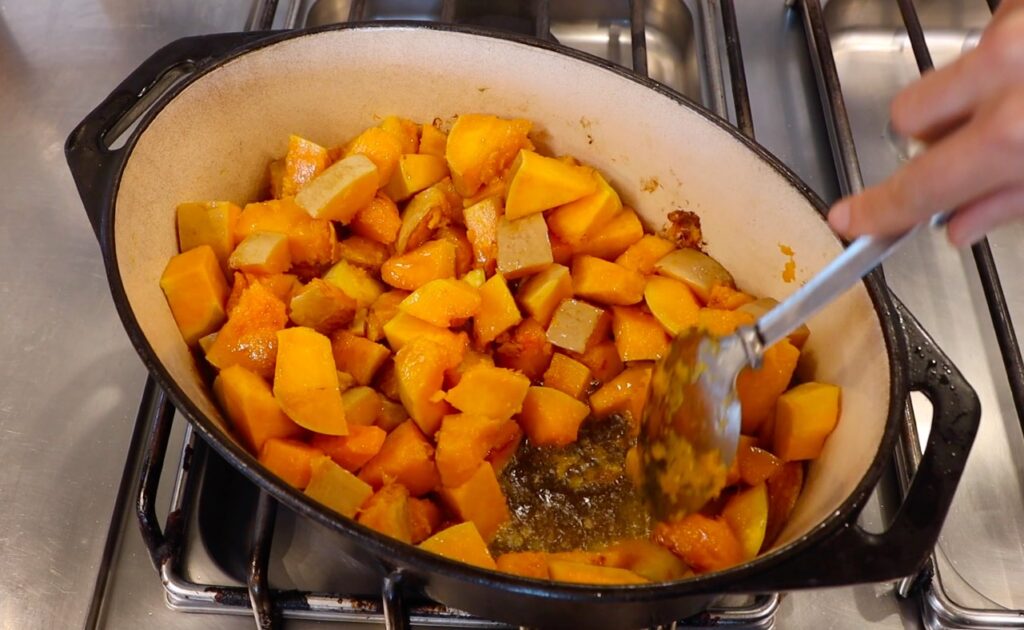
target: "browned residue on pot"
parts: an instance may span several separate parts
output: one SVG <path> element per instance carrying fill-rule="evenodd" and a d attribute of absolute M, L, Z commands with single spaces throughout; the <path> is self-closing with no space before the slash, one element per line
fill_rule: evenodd
<path fill-rule="evenodd" d="M 703 251 L 704 243 L 699 216 L 693 212 L 682 210 L 678 210 L 669 213 L 667 217 L 668 223 L 661 234 L 667 239 L 673 241 L 679 248 L 691 248 Z"/>
<path fill-rule="evenodd" d="M 592 126 L 591 121 L 585 117 L 581 117 L 579 121 L 580 126 L 584 129 L 587 140 L 588 146 L 594 143 L 594 139 L 591 133 L 589 132 Z"/>
<path fill-rule="evenodd" d="M 646 178 L 641 178 L 640 182 L 642 191 L 648 193 L 652 193 L 661 187 L 661 183 L 657 177 L 648 177 Z"/>
<path fill-rule="evenodd" d="M 787 283 L 791 283 L 795 281 L 795 272 L 796 268 L 795 259 L 795 252 L 790 246 L 780 243 L 779 248 L 781 253 L 788 258 L 784 265 L 782 276 L 783 281 Z"/>

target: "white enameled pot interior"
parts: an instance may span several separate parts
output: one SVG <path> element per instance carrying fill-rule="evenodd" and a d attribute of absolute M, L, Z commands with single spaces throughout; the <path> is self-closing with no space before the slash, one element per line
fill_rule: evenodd
<path fill-rule="evenodd" d="M 374 28 L 309 33 L 245 54 L 192 83 L 160 112 L 140 137 L 126 165 L 115 205 L 115 249 L 125 292 L 144 335 L 169 373 L 200 409 L 223 428 L 224 422 L 174 322 L 157 282 L 168 259 L 176 253 L 175 206 L 188 200 L 228 200 L 241 204 L 254 199 L 263 183 L 268 162 L 284 153 L 290 132 L 329 146 L 340 144 L 387 114 L 396 114 L 419 121 L 451 118 L 462 112 L 482 112 L 533 120 L 535 142 L 549 152 L 573 155 L 603 171 L 629 206 L 635 207 L 650 228 L 661 229 L 669 212 L 683 208 L 700 214 L 709 252 L 732 272 L 742 290 L 782 299 L 841 251 L 841 246 L 811 204 L 787 178 L 725 130 L 675 100 L 589 62 L 525 44 L 466 33 L 404 27 Z M 863 477 L 879 447 L 887 417 L 890 377 L 881 327 L 866 290 L 859 285 L 812 320 L 806 362 L 816 379 L 843 386 L 842 416 L 820 459 L 811 465 L 804 492 L 777 545 L 783 545 L 811 529 L 839 507 Z M 782 244 L 795 250 L 796 282 L 784 282 Z"/>

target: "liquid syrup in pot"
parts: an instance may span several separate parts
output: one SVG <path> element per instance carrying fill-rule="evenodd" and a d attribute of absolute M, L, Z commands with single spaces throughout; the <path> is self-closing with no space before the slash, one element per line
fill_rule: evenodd
<path fill-rule="evenodd" d="M 508 501 L 511 519 L 498 533 L 491 545 L 493 553 L 517 551 L 565 551 L 579 549 L 593 549 L 628 538 L 646 538 L 650 531 L 650 516 L 641 494 L 624 473 L 625 452 L 636 443 L 636 438 L 629 435 L 627 419 L 617 416 L 602 420 L 589 419 L 581 426 L 577 442 L 563 447 L 537 447 L 525 442 L 502 473 L 500 483 Z"/>

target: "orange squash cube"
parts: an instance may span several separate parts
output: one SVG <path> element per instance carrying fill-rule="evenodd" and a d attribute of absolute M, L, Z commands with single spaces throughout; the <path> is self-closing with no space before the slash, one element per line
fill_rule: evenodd
<path fill-rule="evenodd" d="M 379 127 L 399 140 L 404 154 L 414 154 L 418 152 L 419 146 L 419 125 L 410 120 L 393 115 L 389 115 L 384 118 Z"/>
<path fill-rule="evenodd" d="M 548 326 L 555 311 L 563 301 L 572 297 L 573 293 L 572 280 L 567 267 L 559 264 L 551 264 L 527 280 L 520 286 L 516 296 L 518 302 L 529 315 L 543 326 Z"/>
<path fill-rule="evenodd" d="M 385 196 L 377 194 L 366 207 L 359 210 L 349 225 L 353 233 L 366 238 L 372 239 L 385 245 L 390 245 L 395 242 L 402 222 L 398 209 L 394 202 Z"/>
<path fill-rule="evenodd" d="M 409 252 L 389 258 L 381 267 L 381 278 L 388 284 L 396 288 L 413 291 L 432 280 L 444 278 L 453 278 L 455 274 L 456 253 L 454 245 L 446 240 L 432 240 Z"/>
<path fill-rule="evenodd" d="M 551 243 L 553 259 L 555 263 L 563 265 L 570 265 L 574 252 L 572 246 L 561 239 L 553 233 L 549 233 L 549 239 Z"/>
<path fill-rule="evenodd" d="M 444 158 L 445 151 L 447 140 L 447 135 L 432 124 L 422 124 L 420 127 L 419 148 L 418 152 L 422 154 L 435 156 Z"/>
<path fill-rule="evenodd" d="M 746 312 L 707 308 L 701 308 L 698 312 L 696 326 L 706 331 L 711 336 L 723 336 L 731 334 L 739 327 L 754 323 L 754 318 Z"/>
<path fill-rule="evenodd" d="M 448 413 L 449 406 L 444 402 L 442 390 L 445 370 L 453 365 L 446 349 L 427 338 L 417 338 L 402 347 L 395 355 L 395 372 L 397 379 L 400 400 L 411 418 L 425 434 L 432 436 L 439 427 L 442 417 Z"/>
<path fill-rule="evenodd" d="M 739 477 L 748 485 L 754 486 L 764 482 L 775 474 L 782 467 L 783 462 L 772 453 L 751 444 L 742 445 L 737 453 L 736 460 Z"/>
<path fill-rule="evenodd" d="M 349 426 L 356 425 L 368 426 L 374 424 L 381 411 L 381 397 L 373 388 L 365 386 L 356 386 L 342 392 L 341 396 L 347 422 Z"/>
<path fill-rule="evenodd" d="M 448 388 L 454 387 L 460 382 L 462 377 L 468 370 L 477 365 L 484 364 L 482 365 L 494 366 L 494 360 L 491 354 L 477 351 L 471 349 L 467 349 L 458 365 L 446 371 L 445 378 L 445 383 Z"/>
<path fill-rule="evenodd" d="M 602 383 L 607 383 L 622 372 L 624 365 L 612 340 L 591 344 L 584 353 L 570 353 L 571 357 L 582 363 L 590 369 L 595 379 Z"/>
<path fill-rule="evenodd" d="M 304 430 L 286 416 L 273 396 L 270 386 L 264 379 L 240 366 L 230 366 L 220 372 L 214 381 L 213 388 L 214 394 L 226 413 L 228 419 L 246 447 L 254 454 L 258 454 L 267 440 L 271 438 L 288 438 L 300 436 Z"/>
<path fill-rule="evenodd" d="M 765 484 L 762 483 L 741 491 L 730 497 L 722 510 L 722 520 L 727 523 L 741 543 L 745 559 L 751 559 L 755 557 L 763 544 L 766 530 L 768 511 L 768 496 Z"/>
<path fill-rule="evenodd" d="M 547 554 L 543 552 L 513 552 L 500 555 L 495 560 L 497 569 L 503 572 L 530 578 L 543 579 L 550 579 L 548 568 Z"/>
<path fill-rule="evenodd" d="M 239 216 L 235 230 L 235 241 L 239 242 L 256 232 L 277 232 L 287 234 L 292 265 L 318 266 L 330 263 L 333 259 L 336 236 L 333 226 L 328 220 L 312 218 L 290 198 L 247 204 Z"/>
<path fill-rule="evenodd" d="M 643 416 L 643 411 L 647 398 L 653 366 L 649 363 L 635 365 L 628 367 L 617 376 L 606 383 L 590 397 L 590 404 L 595 418 L 603 418 L 614 413 L 624 413 L 630 418 L 632 427 L 634 431 L 638 430 Z"/>
<path fill-rule="evenodd" d="M 574 257 L 571 273 L 575 295 L 603 304 L 614 305 L 628 305 L 635 304 L 643 299 L 645 281 L 642 275 L 613 263 L 588 255 Z"/>
<path fill-rule="evenodd" d="M 553 314 L 547 330 L 547 338 L 554 345 L 575 352 L 583 352 L 588 348 L 606 338 L 611 324 L 611 318 L 605 310 L 582 301 L 573 299 L 566 299 L 560 303 Z"/>
<path fill-rule="evenodd" d="M 403 254 L 410 250 L 417 248 L 431 238 L 435 230 L 448 222 L 452 211 L 452 205 L 440 184 L 430 187 L 415 195 L 406 205 L 402 213 L 402 221 L 395 244 L 395 250 L 397 254 Z"/>
<path fill-rule="evenodd" d="M 376 373 L 392 353 L 387 347 L 345 331 L 337 331 L 331 337 L 332 351 L 337 369 L 350 374 L 358 385 L 369 385 Z"/>
<path fill-rule="evenodd" d="M 334 264 L 323 276 L 323 280 L 337 287 L 356 302 L 358 308 L 364 308 L 372 305 L 384 291 L 384 287 L 364 270 L 346 261 L 342 260 Z"/>
<path fill-rule="evenodd" d="M 254 232 L 245 238 L 233 251 L 228 262 L 230 268 L 248 273 L 265 274 L 272 274 L 283 273 L 291 267 L 291 260 L 288 237 L 284 234 L 275 232 Z"/>
<path fill-rule="evenodd" d="M 577 253 L 586 254 L 609 260 L 614 259 L 626 251 L 628 247 L 639 241 L 644 236 L 643 226 L 635 211 L 629 208 L 624 208 L 593 235 L 589 235 L 576 249 Z"/>
<path fill-rule="evenodd" d="M 451 405 L 465 413 L 475 414 L 503 420 L 507 419 L 520 412 L 525 397 L 530 386 L 530 380 L 523 375 L 511 370 L 483 365 L 478 365 L 465 372 L 458 385 L 448 391 L 445 398 Z"/>
<path fill-rule="evenodd" d="M 399 483 L 388 483 L 381 488 L 366 501 L 362 507 L 357 518 L 357 522 L 391 537 L 406 543 L 411 543 L 412 539 L 410 508 L 410 495 L 409 490 Z"/>
<path fill-rule="evenodd" d="M 557 208 L 548 215 L 548 224 L 552 232 L 575 249 L 599 235 L 606 224 L 622 211 L 622 204 L 618 194 L 599 173 L 593 172 L 595 191 L 577 200 Z"/>
<path fill-rule="evenodd" d="M 555 353 L 542 379 L 544 386 L 554 388 L 578 399 L 585 393 L 591 382 L 592 376 L 590 369 L 585 365 L 561 353 Z"/>
<path fill-rule="evenodd" d="M 330 435 L 344 435 L 348 433 L 346 418 L 330 343 L 327 337 L 309 328 L 297 327 L 278 331 L 277 336 L 278 346 L 273 388 L 274 395 L 287 415 L 299 425 L 312 431 Z"/>
<path fill-rule="evenodd" d="M 360 236 L 355 235 L 337 242 L 335 246 L 334 260 L 343 260 L 371 271 L 377 271 L 389 257 L 391 253 L 389 247 L 374 240 Z"/>
<path fill-rule="evenodd" d="M 394 135 L 379 127 L 372 127 L 365 130 L 346 146 L 344 157 L 348 158 L 355 155 L 362 155 L 369 159 L 377 168 L 379 175 L 378 186 L 385 186 L 391 179 L 399 159 L 403 152 L 402 142 Z"/>
<path fill-rule="evenodd" d="M 344 516 L 351 518 L 355 516 L 359 508 L 373 493 L 372 488 L 367 484 L 337 464 L 329 457 L 322 457 L 312 461 L 311 465 L 312 473 L 309 481 L 305 488 L 306 495 Z"/>
<path fill-rule="evenodd" d="M 353 425 L 349 429 L 349 434 L 345 436 L 335 436 L 315 434 L 311 441 L 311 445 L 321 450 L 343 468 L 352 472 L 357 472 L 364 464 L 375 456 L 381 449 L 387 434 L 385 430 L 376 426 Z"/>
<path fill-rule="evenodd" d="M 282 165 L 281 180 L 279 187 L 279 197 L 295 196 L 302 187 L 318 175 L 326 168 L 330 161 L 327 149 L 315 143 L 292 134 L 289 138 L 289 146 Z"/>
<path fill-rule="evenodd" d="M 357 212 L 370 203 L 376 193 L 381 180 L 377 165 L 364 155 L 353 154 L 334 163 L 302 188 L 294 198 L 295 203 L 315 219 L 328 219 L 346 224 L 350 222 Z"/>
<path fill-rule="evenodd" d="M 430 281 L 417 289 L 399 304 L 399 310 L 436 326 L 446 328 L 452 325 L 453 321 L 474 316 L 480 310 L 481 298 L 478 291 L 462 281 L 446 278 Z"/>
<path fill-rule="evenodd" d="M 456 333 L 426 322 L 404 312 L 398 312 L 384 327 L 384 333 L 391 348 L 396 351 L 400 350 L 413 340 L 421 338 L 430 340 L 444 348 L 447 363 L 452 367 L 457 366 L 462 359 L 468 343 L 465 333 Z"/>
<path fill-rule="evenodd" d="M 491 449 L 497 433 L 504 421 L 479 415 L 463 413 L 445 416 L 436 435 L 436 446 L 435 459 L 442 484 L 447 487 L 459 486 L 466 482 L 484 461 Z"/>
<path fill-rule="evenodd" d="M 312 328 L 325 335 L 353 320 L 357 306 L 356 302 L 337 287 L 319 278 L 314 278 L 292 296 L 289 306 L 289 317 L 296 325 Z"/>
<path fill-rule="evenodd" d="M 193 346 L 201 338 L 219 329 L 226 319 L 225 303 L 228 296 L 228 287 L 215 253 L 210 245 L 202 245 L 172 257 L 165 268 L 160 280 L 160 286 L 164 293 L 173 316 L 186 343 Z"/>
<path fill-rule="evenodd" d="M 594 565 L 568 561 L 551 559 L 548 563 L 550 579 L 557 581 L 604 585 L 627 584 L 647 584 L 648 580 L 629 570 L 615 567 Z"/>
<path fill-rule="evenodd" d="M 278 343 L 276 333 L 284 327 L 287 321 L 286 305 L 259 282 L 253 282 L 244 290 L 237 304 L 206 354 L 206 360 L 215 367 L 222 370 L 232 365 L 239 365 L 269 380 L 274 374 Z"/>
<path fill-rule="evenodd" d="M 647 234 L 630 246 L 620 255 L 615 260 L 616 264 L 645 275 L 654 274 L 656 262 L 675 249 L 674 243 L 658 236 Z"/>
<path fill-rule="evenodd" d="M 310 480 L 312 472 L 312 463 L 325 455 L 320 450 L 305 443 L 296 440 L 279 438 L 269 438 L 263 443 L 258 459 L 267 469 L 290 485 L 301 490 L 307 486 Z"/>
<path fill-rule="evenodd" d="M 576 441 L 579 427 L 590 413 L 590 408 L 575 398 L 559 390 L 549 387 L 531 386 L 523 401 L 520 422 L 527 436 L 533 444 L 543 446 L 563 446 Z"/>
<path fill-rule="evenodd" d="M 464 209 L 463 213 L 467 231 L 467 236 L 472 246 L 475 263 L 489 273 L 494 271 L 497 259 L 498 248 L 497 241 L 498 225 L 505 212 L 500 197 L 488 197 Z"/>
<path fill-rule="evenodd" d="M 553 354 L 552 344 L 547 340 L 544 328 L 532 318 L 527 318 L 514 330 L 510 338 L 499 345 L 495 352 L 496 363 L 501 367 L 512 369 L 521 372 L 530 380 L 539 380 L 549 365 Z"/>
<path fill-rule="evenodd" d="M 697 573 L 722 570 L 738 564 L 744 560 L 744 551 L 741 543 L 726 522 L 712 519 L 700 514 L 691 514 L 673 523 L 659 523 L 654 529 L 653 536 L 655 541 L 666 547 L 681 558 Z"/>
<path fill-rule="evenodd" d="M 755 298 L 727 284 L 717 284 L 712 287 L 708 297 L 707 306 L 710 308 L 717 308 L 729 310 L 736 310 L 748 304 L 755 302 Z"/>
<path fill-rule="evenodd" d="M 445 153 L 455 188 L 460 196 L 469 197 L 475 194 L 481 186 L 496 180 L 514 159 L 521 148 L 532 146 L 527 136 L 533 126 L 530 121 L 519 119 L 507 120 L 484 114 L 462 114 L 457 118 L 448 135 Z"/>
<path fill-rule="evenodd" d="M 472 522 L 466 522 L 448 528 L 437 533 L 421 543 L 418 547 L 445 557 L 486 569 L 496 570 L 496 565 L 483 539 Z"/>
<path fill-rule="evenodd" d="M 840 387 L 833 385 L 814 382 L 809 382 L 797 386 L 779 396 L 776 408 L 774 434 L 774 450 L 782 460 L 787 461 L 813 459 L 818 457 L 826 439 L 838 422 L 840 407 Z"/>
<path fill-rule="evenodd" d="M 613 318 L 612 329 L 616 347 L 623 361 L 633 361 L 656 360 L 663 356 L 668 347 L 670 340 L 664 329 L 653 316 L 644 312 L 637 307 L 626 307 L 612 306 Z"/>
<path fill-rule="evenodd" d="M 775 408 L 779 398 L 788 387 L 800 356 L 800 351 L 786 339 L 768 348 L 764 353 L 761 369 L 754 370 L 749 368 L 743 369 L 737 379 L 736 387 L 742 410 L 742 433 L 749 435 L 754 434 Z M 778 419 L 776 419 L 776 431 L 778 431 Z"/>
<path fill-rule="evenodd" d="M 542 215 L 534 214 L 523 218 L 511 220 L 503 216 L 498 224 L 497 235 L 497 270 L 508 279 L 515 279 L 535 273 L 554 262 L 546 224 Z"/>
<path fill-rule="evenodd" d="M 594 192 L 598 185 L 592 169 L 571 164 L 555 158 L 543 156 L 533 151 L 521 150 L 516 157 L 511 168 L 511 177 L 505 202 L 505 217 L 512 220 L 572 202 Z"/>
<path fill-rule="evenodd" d="M 442 514 L 440 509 L 431 499 L 421 498 L 409 498 L 408 507 L 410 524 L 411 544 L 418 544 L 432 535 L 440 527 L 442 520 Z"/>
<path fill-rule="evenodd" d="M 769 509 L 765 537 L 765 546 L 772 544 L 781 532 L 791 513 L 802 490 L 804 477 L 804 466 L 802 461 L 792 461 L 784 463 L 777 473 L 768 479 L 766 483 L 768 492 Z"/>
<path fill-rule="evenodd" d="M 399 159 L 397 168 L 383 190 L 386 195 L 396 202 L 404 201 L 419 191 L 424 190 L 448 176 L 448 167 L 443 157 L 419 154 L 404 154 Z"/>
<path fill-rule="evenodd" d="M 670 334 L 675 335 L 698 325 L 701 308 L 696 297 L 686 284 L 670 278 L 659 276 L 652 276 L 647 279 L 644 291 L 644 298 L 647 305 L 653 315 L 657 320 Z"/>
<path fill-rule="evenodd" d="M 522 321 L 522 317 L 504 278 L 501 274 L 495 274 L 480 288 L 481 306 L 473 321 L 473 329 L 477 347 L 483 348 L 501 334 Z"/>
<path fill-rule="evenodd" d="M 414 496 L 420 496 L 432 491 L 438 486 L 439 480 L 438 474 L 434 461 L 434 449 L 414 422 L 406 421 L 388 434 L 378 454 L 368 461 L 361 469 L 358 477 L 376 488 L 393 481 L 400 483 Z"/>
<path fill-rule="evenodd" d="M 220 201 L 182 203 L 177 206 L 176 214 L 179 250 L 185 252 L 203 245 L 210 246 L 219 261 L 222 271 L 226 271 L 228 258 L 235 246 L 235 232 L 241 209 L 233 203 Z"/>
<path fill-rule="evenodd" d="M 601 551 L 606 557 L 608 565 L 631 571 L 650 581 L 657 582 L 673 581 L 689 576 L 693 573 L 677 556 L 660 545 L 648 539 L 621 540 Z"/>
<path fill-rule="evenodd" d="M 509 420 L 498 429 L 492 450 L 486 459 L 494 469 L 496 474 L 500 474 L 511 460 L 517 451 L 522 441 L 524 435 L 517 422 L 513 420 Z"/>
<path fill-rule="evenodd" d="M 400 290 L 391 290 L 382 294 L 370 305 L 365 326 L 365 337 L 373 342 L 384 338 L 384 326 L 399 313 L 398 305 L 410 294 Z"/>
<path fill-rule="evenodd" d="M 491 541 L 498 530 L 510 517 L 506 499 L 499 485 L 494 470 L 490 464 L 481 462 L 475 471 L 465 483 L 454 487 L 442 487 L 439 491 L 440 498 L 455 515 L 462 520 L 472 522 L 481 536 L 486 541 Z"/>

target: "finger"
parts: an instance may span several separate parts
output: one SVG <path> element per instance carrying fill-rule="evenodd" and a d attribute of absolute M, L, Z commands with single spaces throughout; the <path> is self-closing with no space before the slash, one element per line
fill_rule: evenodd
<path fill-rule="evenodd" d="M 1000 23 L 1011 15 L 1017 12 L 1024 10 L 1024 0 L 1002 0 L 994 13 L 992 18 L 986 30 L 991 31 L 994 26 Z"/>
<path fill-rule="evenodd" d="M 965 247 L 976 242 L 993 229 L 1010 221 L 1024 217 L 1024 184 L 993 193 L 958 210 L 948 224 L 947 230 L 950 241 L 957 247 Z"/>

